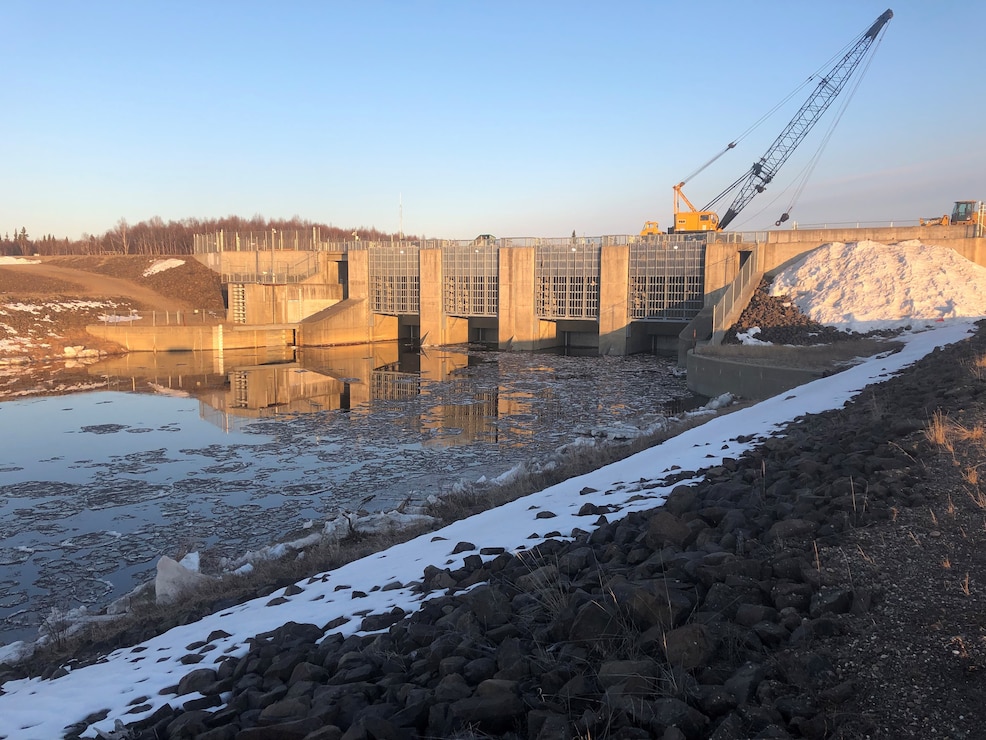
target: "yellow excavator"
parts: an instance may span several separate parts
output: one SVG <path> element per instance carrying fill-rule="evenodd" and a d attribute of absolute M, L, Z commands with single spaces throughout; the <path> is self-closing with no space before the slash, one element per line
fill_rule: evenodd
<path fill-rule="evenodd" d="M 955 201 L 951 215 L 944 215 L 940 217 L 924 218 L 919 219 L 919 224 L 923 226 L 952 225 L 976 225 L 980 227 L 986 226 L 986 205 L 983 201 L 965 200 L 965 201 Z"/>
<path fill-rule="evenodd" d="M 737 144 L 733 142 L 686 179 L 674 186 L 674 225 L 668 229 L 668 233 L 687 232 L 722 231 L 756 195 L 763 192 L 783 165 L 847 83 L 893 15 L 889 8 L 859 36 L 846 53 L 825 74 L 820 76 L 817 86 L 793 118 L 764 154 L 747 172 L 734 182 L 702 209 L 697 209 L 683 193 L 682 188 L 688 181 Z M 721 218 L 712 209 L 722 198 L 735 191 L 735 198 Z M 648 221 L 640 235 L 658 232 L 649 230 L 657 223 Z M 786 211 L 775 224 L 779 226 L 790 218 Z M 681 207 L 683 202 L 687 210 Z"/>

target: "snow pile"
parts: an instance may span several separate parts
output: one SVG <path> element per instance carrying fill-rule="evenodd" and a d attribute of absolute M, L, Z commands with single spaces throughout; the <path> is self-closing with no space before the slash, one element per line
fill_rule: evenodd
<path fill-rule="evenodd" d="M 767 346 L 773 343 L 758 339 L 757 336 L 761 331 L 761 327 L 750 327 L 747 331 L 741 332 L 737 332 L 736 338 L 741 344 L 751 346 Z"/>
<path fill-rule="evenodd" d="M 143 277 L 148 277 L 155 274 L 174 268 L 184 265 L 185 261 L 180 259 L 170 258 L 172 259 L 158 260 L 142 272 Z"/>
<path fill-rule="evenodd" d="M 191 394 L 188 392 L 183 390 L 170 388 L 166 386 L 153 382 L 149 382 L 148 385 L 155 394 L 172 397 L 190 398 Z"/>
<path fill-rule="evenodd" d="M 32 260 L 21 257 L 5 256 L 0 256 L 0 264 L 5 266 L 23 264 L 36 264 L 40 263 L 40 260 Z"/>
<path fill-rule="evenodd" d="M 894 329 L 954 318 L 978 318 L 986 316 L 986 269 L 964 258 L 951 248 L 923 244 L 918 239 L 890 245 L 869 241 L 850 243 L 833 242 L 815 249 L 776 276 L 770 290 L 772 296 L 789 295 L 805 315 L 818 323 L 860 333 L 882 329 Z"/>

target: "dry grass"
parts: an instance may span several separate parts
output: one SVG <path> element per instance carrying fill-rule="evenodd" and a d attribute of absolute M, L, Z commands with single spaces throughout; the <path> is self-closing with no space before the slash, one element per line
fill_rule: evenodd
<path fill-rule="evenodd" d="M 428 507 L 427 513 L 442 520 L 444 525 L 512 501 L 574 477 L 587 473 L 623 459 L 662 442 L 687 430 L 704 424 L 710 417 L 690 417 L 660 431 L 619 444 L 580 448 L 574 453 L 560 460 L 550 467 L 526 470 L 519 473 L 502 486 L 477 485 L 452 495 L 446 496 Z"/>
<path fill-rule="evenodd" d="M 986 354 L 980 354 L 972 358 L 969 362 L 970 373 L 976 380 L 981 381 L 986 380 Z"/>
<path fill-rule="evenodd" d="M 923 431 L 927 441 L 936 447 L 954 457 L 956 443 L 980 443 L 986 440 L 986 426 L 980 423 L 969 426 L 964 426 L 948 418 L 947 414 L 937 409 Z M 963 474 L 966 480 L 973 485 L 978 484 L 978 472 L 975 466 L 965 469 Z"/>
<path fill-rule="evenodd" d="M 932 418 L 929 422 L 924 431 L 926 439 L 933 445 L 950 453 L 954 453 L 954 447 L 950 435 L 950 423 L 945 414 L 939 409 L 934 412 Z"/>
<path fill-rule="evenodd" d="M 33 656 L 20 666 L 31 675 L 39 675 L 55 666 L 76 662 L 84 664 L 99 654 L 135 644 L 182 624 L 187 624 L 215 611 L 219 608 L 270 595 L 282 588 L 411 539 L 427 530 L 420 528 L 377 534 L 355 534 L 336 542 L 326 541 L 304 550 L 303 554 L 255 563 L 252 571 L 246 574 L 219 576 L 183 594 L 179 603 L 159 604 L 155 601 L 153 588 L 146 588 L 130 599 L 128 612 L 114 619 L 89 622 L 74 631 L 68 623 L 62 624 L 56 611 L 42 627 L 49 635 L 49 640 L 39 647 Z"/>

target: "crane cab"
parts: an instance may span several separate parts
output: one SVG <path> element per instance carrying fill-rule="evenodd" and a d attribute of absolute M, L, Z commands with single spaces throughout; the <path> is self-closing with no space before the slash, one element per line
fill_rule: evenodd
<path fill-rule="evenodd" d="M 709 210 L 697 210 L 682 191 L 682 187 L 686 183 L 682 182 L 673 187 L 674 195 L 674 225 L 670 233 L 720 231 L 718 214 Z M 684 202 L 688 210 L 681 208 L 680 201 Z"/>
<path fill-rule="evenodd" d="M 719 220 L 717 214 L 712 211 L 680 211 L 675 214 L 675 232 L 686 232 L 719 231 Z"/>

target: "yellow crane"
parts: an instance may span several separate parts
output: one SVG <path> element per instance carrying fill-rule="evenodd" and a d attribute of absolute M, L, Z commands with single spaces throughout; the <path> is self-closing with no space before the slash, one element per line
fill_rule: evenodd
<path fill-rule="evenodd" d="M 686 182 L 710 165 L 727 151 L 735 147 L 737 142 L 732 142 L 721 152 L 683 181 L 674 186 L 674 223 L 668 233 L 718 231 L 724 229 L 756 195 L 763 192 L 789 157 L 806 136 L 844 87 L 886 25 L 893 16 L 892 10 L 888 9 L 855 40 L 850 49 L 821 78 L 814 90 L 796 114 L 763 155 L 747 172 L 730 185 L 702 209 L 697 209 L 684 194 L 682 189 Z M 721 219 L 712 208 L 728 194 L 736 191 L 735 197 Z M 786 211 L 776 222 L 778 226 L 790 218 Z M 647 222 L 644 233 L 653 222 Z M 688 210 L 681 208 L 682 201 Z"/>

